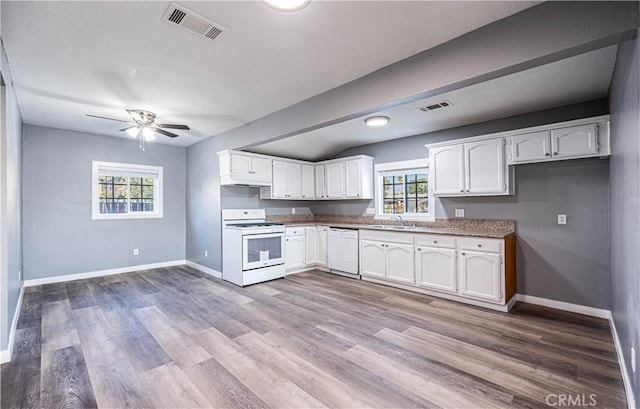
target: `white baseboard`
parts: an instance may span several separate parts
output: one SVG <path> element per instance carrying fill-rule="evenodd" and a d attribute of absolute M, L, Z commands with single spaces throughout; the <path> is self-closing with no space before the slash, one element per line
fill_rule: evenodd
<path fill-rule="evenodd" d="M 559 301 L 538 297 L 522 294 L 516 294 L 517 301 L 520 301 L 536 305 L 544 306 L 557 309 L 591 316 L 606 319 L 610 319 L 611 314 L 609 310 L 602 309 Z"/>
<path fill-rule="evenodd" d="M 23 286 L 21 288 L 19 296 L 14 314 L 12 323 L 9 334 L 8 339 L 7 349 L 0 350 L 0 364 L 8 362 L 11 360 L 16 330 L 18 321 L 20 315 L 25 286 L 23 282 Z"/>
<path fill-rule="evenodd" d="M 222 273 L 218 271 L 199 264 L 194 262 L 188 261 L 188 260 L 183 263 L 188 266 L 198 270 L 204 273 L 212 276 L 218 278 L 222 278 Z"/>
<path fill-rule="evenodd" d="M 71 281 L 82 279 L 92 278 L 138 271 L 158 268 L 169 267 L 186 264 L 186 260 L 175 260 L 172 261 L 148 264 L 131 266 L 104 270 L 73 274 L 49 277 L 37 279 L 25 280 L 23 284 L 26 287 L 47 284 Z"/>
<path fill-rule="evenodd" d="M 611 329 L 618 360 L 622 374 L 624 387 L 626 393 L 628 408 L 631 409 L 635 409 L 636 407 L 634 394 L 630 377 L 629 377 L 624 356 L 613 317 L 611 315 L 610 320 L 610 325 Z"/>

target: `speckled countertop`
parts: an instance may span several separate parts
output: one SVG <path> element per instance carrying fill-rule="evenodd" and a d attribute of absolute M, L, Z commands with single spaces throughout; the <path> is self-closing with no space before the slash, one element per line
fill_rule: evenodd
<path fill-rule="evenodd" d="M 376 219 L 372 216 L 309 215 L 296 215 L 276 216 L 267 216 L 267 221 L 281 223 L 287 226 L 296 226 L 319 225 L 342 228 L 393 231 L 412 233 L 421 233 L 476 237 L 495 238 L 501 239 L 515 233 L 515 221 L 511 220 L 454 219 L 438 219 L 434 222 L 416 222 L 416 228 L 405 229 L 395 228 L 397 223 L 392 220 L 384 220 Z M 413 222 L 407 222 L 406 226 L 413 226 Z"/>

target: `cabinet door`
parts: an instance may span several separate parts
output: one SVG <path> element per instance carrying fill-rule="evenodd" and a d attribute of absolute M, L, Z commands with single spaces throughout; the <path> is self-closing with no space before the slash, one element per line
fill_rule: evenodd
<path fill-rule="evenodd" d="M 456 274 L 457 270 L 456 265 L 456 250 L 443 248 L 425 247 L 420 246 L 416 248 L 416 282 L 418 286 L 424 287 L 436 290 L 455 293 L 457 291 Z"/>
<path fill-rule="evenodd" d="M 414 258 L 414 245 L 398 244 L 388 243 L 386 248 L 387 252 L 386 261 L 386 278 L 398 282 L 408 284 L 415 284 Z"/>
<path fill-rule="evenodd" d="M 286 198 L 287 192 L 287 162 L 277 161 L 274 160 L 272 163 L 272 168 L 273 170 L 272 177 L 271 196 L 274 198 Z"/>
<path fill-rule="evenodd" d="M 589 155 L 597 154 L 598 150 L 596 128 L 596 124 L 583 125 L 551 130 L 552 156 L 559 159 L 566 157 Z"/>
<path fill-rule="evenodd" d="M 360 240 L 360 270 L 362 275 L 377 278 L 385 278 L 386 260 L 386 250 L 383 243 L 365 240 Z"/>
<path fill-rule="evenodd" d="M 493 194 L 506 192 L 505 176 L 507 171 L 504 154 L 504 138 L 493 139 L 468 143 L 465 144 L 465 160 L 466 182 L 465 190 L 467 194 Z"/>
<path fill-rule="evenodd" d="M 317 238 L 316 227 L 315 226 L 311 227 L 305 227 L 305 266 L 315 265 L 317 262 Z"/>
<path fill-rule="evenodd" d="M 270 179 L 271 175 L 271 160 L 263 158 L 259 158 L 251 157 L 251 171 L 253 176 L 257 178 L 266 179 Z"/>
<path fill-rule="evenodd" d="M 344 165 L 341 161 L 337 163 L 331 163 L 325 165 L 326 173 L 326 196 L 329 198 L 342 198 L 344 195 Z"/>
<path fill-rule="evenodd" d="M 496 254 L 471 251 L 465 251 L 460 252 L 460 294 L 464 296 L 495 302 L 501 302 L 501 270 L 500 255 Z"/>
<path fill-rule="evenodd" d="M 328 227 L 324 226 L 318 226 L 317 229 L 317 250 L 316 257 L 317 265 L 326 267 L 328 264 L 327 256 L 328 232 Z"/>
<path fill-rule="evenodd" d="M 324 199 L 326 195 L 325 188 L 325 165 L 315 165 L 315 197 L 318 199 Z"/>
<path fill-rule="evenodd" d="M 302 181 L 301 174 L 302 176 L 301 164 L 297 163 L 286 162 L 286 182 L 287 198 L 300 198 L 302 194 Z"/>
<path fill-rule="evenodd" d="M 361 198 L 361 176 L 362 160 L 351 160 L 345 162 L 345 197 L 350 198 Z"/>
<path fill-rule="evenodd" d="M 306 165 L 302 164 L 301 167 L 301 198 L 306 199 L 313 199 L 315 196 L 315 173 L 313 165 Z"/>
<path fill-rule="evenodd" d="M 285 267 L 286 271 L 289 271 L 304 268 L 305 250 L 305 238 L 304 234 L 299 236 L 293 236 L 285 238 L 286 246 L 286 256 Z"/>
<path fill-rule="evenodd" d="M 237 154 L 231 154 L 231 173 L 237 175 L 252 176 L 251 172 L 252 170 L 251 157 Z"/>
<path fill-rule="evenodd" d="M 449 196 L 455 196 L 464 195 L 465 184 L 464 183 L 464 167 L 463 144 L 448 146 L 430 149 L 430 162 L 433 185 L 433 191 L 434 195 Z"/>
<path fill-rule="evenodd" d="M 540 132 L 536 132 L 512 136 L 510 139 L 511 152 L 510 153 L 510 163 L 516 163 L 532 161 L 538 161 L 546 159 L 551 156 L 550 141 L 550 135 L 549 131 L 542 131 Z"/>

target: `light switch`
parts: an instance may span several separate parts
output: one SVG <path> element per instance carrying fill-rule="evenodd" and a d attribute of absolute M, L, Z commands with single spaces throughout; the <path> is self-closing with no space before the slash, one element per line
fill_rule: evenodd
<path fill-rule="evenodd" d="M 566 225 L 567 223 L 567 218 L 565 214 L 558 214 L 557 217 L 557 223 L 560 225 Z"/>
<path fill-rule="evenodd" d="M 465 212 L 464 209 L 455 209 L 455 217 L 463 217 L 465 216 Z"/>

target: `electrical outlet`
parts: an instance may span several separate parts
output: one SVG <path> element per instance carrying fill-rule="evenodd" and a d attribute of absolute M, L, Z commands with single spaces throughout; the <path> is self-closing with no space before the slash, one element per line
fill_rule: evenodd
<path fill-rule="evenodd" d="M 564 214 L 558 214 L 557 217 L 557 223 L 560 225 L 566 225 L 567 223 L 567 216 Z"/>
<path fill-rule="evenodd" d="M 463 209 L 455 209 L 455 217 L 465 217 L 465 210 Z"/>
<path fill-rule="evenodd" d="M 632 345 L 631 350 L 631 364 L 632 370 L 635 374 L 636 370 L 636 356 L 635 349 Z"/>
<path fill-rule="evenodd" d="M 374 215 L 375 213 L 375 208 L 367 208 L 366 210 L 366 214 L 369 215 Z"/>
<path fill-rule="evenodd" d="M 204 252 L 204 256 L 205 258 L 208 257 L 208 250 L 205 250 Z"/>
<path fill-rule="evenodd" d="M 291 214 L 295 214 L 296 213 L 296 209 L 294 208 L 291 209 Z"/>
<path fill-rule="evenodd" d="M 139 250 L 138 248 L 134 248 L 133 250 L 133 254 L 134 256 L 138 256 L 139 254 Z"/>

